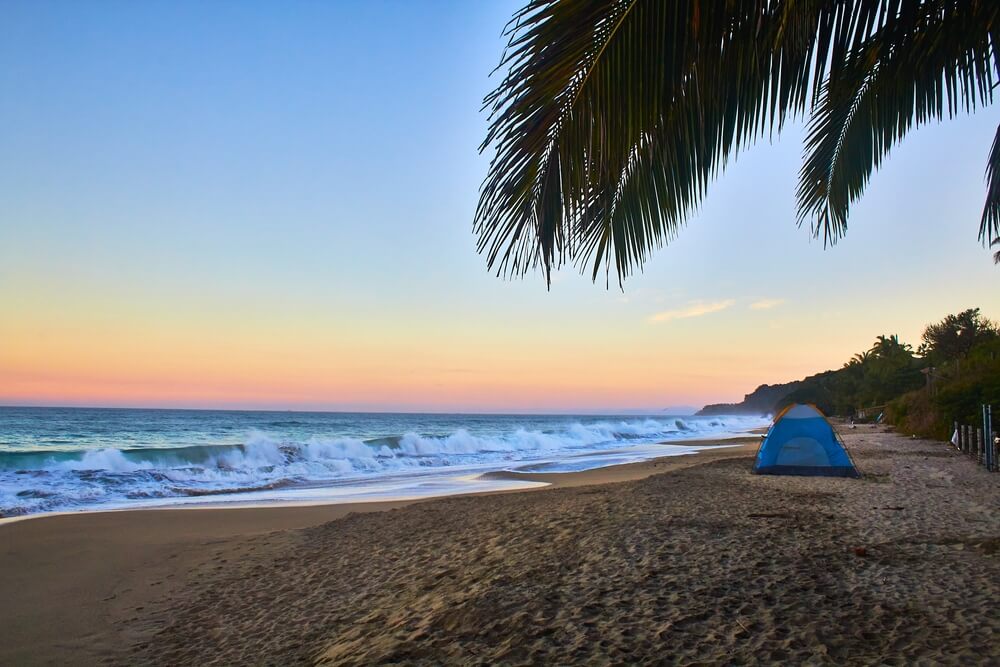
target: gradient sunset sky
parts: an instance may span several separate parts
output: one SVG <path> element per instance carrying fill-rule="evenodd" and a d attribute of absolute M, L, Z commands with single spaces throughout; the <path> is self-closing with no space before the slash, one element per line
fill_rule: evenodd
<path fill-rule="evenodd" d="M 519 2 L 61 2 L 6 0 L 0 14 L 0 404 L 365 410 L 546 411 L 649 409 L 737 400 L 760 383 L 786 381 L 838 366 L 881 334 L 895 333 L 915 345 L 925 324 L 971 306 L 1000 318 L 1000 271 L 977 239 L 987 155 L 1000 116 L 997 107 L 913 133 L 874 177 L 863 200 L 854 207 L 847 238 L 829 250 L 796 226 L 794 193 L 802 148 L 802 125 L 741 155 L 709 190 L 707 200 L 680 235 L 619 291 L 564 268 L 548 292 L 540 274 L 509 283 L 490 274 L 476 250 L 471 221 L 488 158 L 477 153 L 487 120 L 478 109 L 504 45 L 500 32 Z"/>

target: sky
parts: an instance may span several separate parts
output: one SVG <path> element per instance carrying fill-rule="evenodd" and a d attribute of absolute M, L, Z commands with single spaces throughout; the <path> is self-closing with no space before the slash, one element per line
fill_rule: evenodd
<path fill-rule="evenodd" d="M 722 174 L 681 233 L 620 289 L 564 268 L 548 291 L 540 274 L 513 281 L 496 278 L 476 251 L 471 221 L 489 158 L 477 152 L 488 122 L 479 109 L 504 46 L 501 31 L 518 3 L 494 1 L 170 2 L 8 0 L 0 4 L 0 404 L 337 410 L 546 412 L 651 410 L 737 400 L 760 384 L 788 381 L 840 365 L 883 333 L 916 344 L 925 324 L 972 306 L 1000 320 L 1000 272 L 977 238 L 987 156 L 1000 116 L 997 106 L 913 132 L 874 176 L 862 200 L 853 207 L 847 238 L 828 249 L 795 224 L 795 186 L 802 150 L 801 124 L 745 152 Z"/>

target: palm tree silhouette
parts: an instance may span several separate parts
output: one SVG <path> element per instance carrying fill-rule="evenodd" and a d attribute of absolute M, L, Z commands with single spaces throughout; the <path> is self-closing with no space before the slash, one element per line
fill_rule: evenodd
<path fill-rule="evenodd" d="M 863 366 L 870 360 L 872 353 L 869 351 L 862 351 L 864 352 L 854 354 L 848 363 L 848 364 L 854 366 Z"/>
<path fill-rule="evenodd" d="M 889 335 L 891 336 L 878 335 L 875 343 L 869 352 L 870 355 L 877 358 L 889 358 L 899 352 L 904 352 L 909 353 L 912 349 L 911 345 L 904 343 L 900 343 L 898 335 Z"/>
<path fill-rule="evenodd" d="M 507 26 L 509 41 L 499 68 L 507 73 L 484 101 L 491 122 L 481 150 L 496 151 L 481 190 L 474 226 L 489 266 L 501 275 L 517 276 L 539 267 L 550 282 L 552 269 L 570 261 L 596 277 L 614 270 L 620 282 L 674 236 L 704 195 L 707 185 L 742 147 L 779 132 L 788 120 L 808 115 L 808 130 L 797 192 L 799 222 L 830 244 L 846 233 L 850 207 L 894 145 L 916 126 L 968 112 L 992 102 L 995 82 L 1000 76 L 1000 1 L 984 0 L 529 0 Z M 979 228 L 981 241 L 1000 236 L 1000 132 L 998 128 L 987 166 L 988 193 Z"/>

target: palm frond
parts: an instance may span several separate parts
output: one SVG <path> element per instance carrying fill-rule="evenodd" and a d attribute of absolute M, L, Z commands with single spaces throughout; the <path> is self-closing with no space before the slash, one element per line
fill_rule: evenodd
<path fill-rule="evenodd" d="M 596 277 L 613 266 L 620 280 L 641 266 L 652 252 L 672 239 L 704 195 L 707 185 L 738 151 L 765 133 L 779 132 L 786 120 L 811 109 L 813 117 L 798 195 L 802 219 L 812 218 L 814 231 L 834 241 L 845 228 L 849 208 L 891 146 L 913 125 L 991 101 L 997 61 L 998 2 L 979 0 L 619 0 L 530 0 L 507 27 L 508 45 L 498 70 L 507 70 L 498 87 L 484 100 L 491 124 L 481 150 L 495 151 L 481 190 L 474 226 L 489 266 L 501 275 L 517 276 L 541 266 L 548 281 L 553 269 L 569 259 Z M 1000 209 L 999 194 L 990 219 L 994 228 Z"/>
<path fill-rule="evenodd" d="M 703 45 L 684 59 L 685 70 L 679 77 L 680 83 L 661 104 L 660 113 L 632 146 L 613 181 L 595 184 L 602 195 L 594 198 L 574 229 L 582 259 L 590 258 L 592 278 L 613 264 L 620 280 L 642 264 L 651 252 L 673 238 L 691 210 L 698 205 L 709 184 L 731 155 L 775 124 L 780 127 L 789 109 L 805 107 L 808 84 L 802 73 L 808 73 L 811 43 L 795 37 L 802 32 L 801 17 L 786 13 L 784 21 L 764 20 L 762 5 L 744 13 L 731 13 L 718 25 L 699 24 L 699 40 L 716 45 L 714 50 Z M 760 42 L 777 44 L 772 54 L 760 48 Z"/>
<path fill-rule="evenodd" d="M 979 233 L 982 241 L 992 238 L 991 245 L 1000 245 L 1000 125 L 998 129 L 993 142 L 986 170 L 987 190 L 987 197 L 982 216 Z M 995 256 L 995 260 L 1000 264 L 1000 251 Z"/>
<path fill-rule="evenodd" d="M 500 86 L 486 98 L 484 106 L 491 110 L 491 125 L 482 148 L 492 145 L 497 148 L 482 193 L 476 215 L 480 252 L 486 252 L 489 266 L 498 264 L 501 271 L 519 275 L 540 264 L 544 266 L 547 278 L 557 257 L 561 258 L 567 240 L 564 221 L 570 202 L 563 197 L 563 179 L 568 171 L 577 179 L 573 162 L 563 162 L 559 135 L 564 132 L 580 90 L 587 85 L 596 60 L 630 14 L 631 4 L 598 2 L 560 3 L 537 0 L 530 2 L 514 17 L 508 29 L 509 45 L 500 67 L 509 70 Z"/>
<path fill-rule="evenodd" d="M 496 151 L 482 189 L 476 219 L 479 247 L 498 274 L 519 275 L 541 264 L 546 275 L 568 255 L 582 262 L 592 260 L 595 278 L 601 266 L 615 265 L 618 275 L 624 277 L 674 234 L 722 161 L 765 128 L 771 85 L 779 125 L 788 106 L 805 106 L 813 41 L 805 37 L 817 31 L 815 12 L 784 7 L 779 21 L 769 1 L 696 0 L 688 2 L 578 0 L 573 2 L 537 1 L 529 3 L 510 23 L 508 49 L 500 67 L 508 73 L 484 104 L 491 112 L 491 125 L 482 148 Z M 791 44 L 774 55 L 759 48 L 759 38 Z M 800 6 L 828 4 L 830 0 L 809 0 Z"/>
<path fill-rule="evenodd" d="M 852 51 L 820 89 L 820 95 L 813 112 L 806 143 L 807 155 L 800 174 L 798 193 L 800 223 L 808 219 L 816 236 L 822 235 L 825 242 L 835 242 L 846 230 L 850 204 L 861 196 L 872 172 L 880 166 L 894 144 L 902 139 L 909 130 L 930 121 L 973 110 L 992 101 L 994 82 L 994 52 L 989 29 L 1000 13 L 1000 3 L 961 3 L 943 1 L 902 4 L 902 9 Z"/>

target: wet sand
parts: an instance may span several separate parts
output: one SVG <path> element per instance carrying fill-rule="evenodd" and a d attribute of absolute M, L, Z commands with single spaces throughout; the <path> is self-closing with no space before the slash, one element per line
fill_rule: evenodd
<path fill-rule="evenodd" d="M 447 498 L 391 507 L 377 505 L 182 511 L 145 511 L 51 517 L 0 526 L 0 591 L 7 602 L 0 611 L 0 664 L 366 664 L 394 662 L 436 664 L 808 662 L 822 664 L 996 663 L 1000 655 L 1000 474 L 990 474 L 944 445 L 862 428 L 844 433 L 863 480 L 756 476 L 748 474 L 754 445 L 570 475 L 531 475 L 562 480 L 560 487 L 526 492 Z"/>

